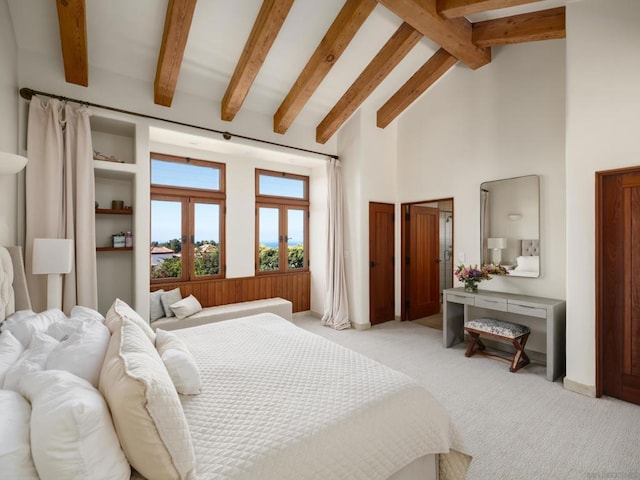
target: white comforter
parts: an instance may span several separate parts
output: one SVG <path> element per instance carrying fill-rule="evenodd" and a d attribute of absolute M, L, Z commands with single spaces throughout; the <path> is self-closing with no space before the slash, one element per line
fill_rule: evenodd
<path fill-rule="evenodd" d="M 442 453 L 440 464 L 441 478 L 463 478 L 470 458 L 453 449 L 462 450 L 458 436 L 445 410 L 429 393 L 410 378 L 381 364 L 302 329 L 272 314 L 262 314 L 176 331 L 174 332 L 187 342 L 200 368 L 203 386 L 201 395 L 181 397 L 196 451 L 198 479 L 258 479 L 262 480 L 339 479 L 385 479 L 415 459 L 429 453 Z"/>

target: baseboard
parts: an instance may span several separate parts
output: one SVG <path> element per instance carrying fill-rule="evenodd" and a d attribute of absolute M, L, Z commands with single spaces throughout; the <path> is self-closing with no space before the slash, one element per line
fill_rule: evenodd
<path fill-rule="evenodd" d="M 568 378 L 564 376 L 563 383 L 564 388 L 570 391 L 591 397 L 596 397 L 596 391 L 595 386 L 591 385 L 586 385 L 575 381 Z"/>
<path fill-rule="evenodd" d="M 353 322 L 351 322 L 352 327 L 357 330 L 367 330 L 371 328 L 371 324 L 368 322 L 364 324 Z"/>

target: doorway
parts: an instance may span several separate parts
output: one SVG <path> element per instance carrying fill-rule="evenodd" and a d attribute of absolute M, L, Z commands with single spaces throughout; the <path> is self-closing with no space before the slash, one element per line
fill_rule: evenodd
<path fill-rule="evenodd" d="M 395 319 L 395 283 L 394 279 L 395 269 L 395 204 L 369 202 L 369 293 L 370 323 L 373 325 Z"/>
<path fill-rule="evenodd" d="M 402 204 L 401 247 L 402 252 L 401 281 L 401 320 L 414 320 L 441 314 L 442 295 L 444 290 L 453 286 L 453 198 L 440 199 Z M 432 326 L 428 321 L 427 325 Z"/>
<path fill-rule="evenodd" d="M 640 405 L 640 278 L 637 274 L 640 268 L 640 167 L 630 168 L 596 173 L 596 396 L 607 395 Z"/>

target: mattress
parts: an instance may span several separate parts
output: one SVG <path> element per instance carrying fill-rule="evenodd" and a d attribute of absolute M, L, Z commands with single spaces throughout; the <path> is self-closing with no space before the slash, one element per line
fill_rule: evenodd
<path fill-rule="evenodd" d="M 188 345 L 200 368 L 203 386 L 201 395 L 180 396 L 196 451 L 198 479 L 259 479 L 263 480 L 338 479 L 366 480 L 385 479 L 423 455 L 439 453 L 441 478 L 463 478 L 470 460 L 446 411 L 428 392 L 408 376 L 300 328 L 273 314 L 267 313 L 175 331 Z"/>

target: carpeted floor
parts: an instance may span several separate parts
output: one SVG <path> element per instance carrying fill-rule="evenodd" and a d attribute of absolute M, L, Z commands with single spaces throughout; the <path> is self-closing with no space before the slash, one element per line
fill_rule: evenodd
<path fill-rule="evenodd" d="M 530 479 L 569 480 L 600 479 L 640 479 L 640 407 L 611 398 L 594 399 L 564 389 L 560 380 L 551 383 L 546 380 L 544 366 L 531 364 L 513 375 L 505 363 L 482 357 L 465 358 L 463 344 L 448 349 L 442 348 L 442 332 L 411 322 L 390 321 L 365 331 L 348 330 L 336 331 L 322 326 L 318 319 L 308 314 L 295 314 L 294 321 L 297 325 L 377 360 L 414 378 L 428 389 L 447 409 L 466 440 L 468 450 L 474 457 L 468 476 L 468 480 L 511 480 Z"/>

